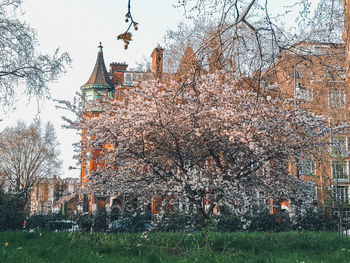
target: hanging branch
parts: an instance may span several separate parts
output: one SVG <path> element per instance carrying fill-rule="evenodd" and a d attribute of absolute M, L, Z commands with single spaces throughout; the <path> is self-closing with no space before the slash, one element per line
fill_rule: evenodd
<path fill-rule="evenodd" d="M 131 9 L 130 0 L 128 0 L 128 11 L 125 16 L 126 17 L 125 22 L 130 24 L 128 26 L 128 27 L 125 32 L 117 36 L 118 41 L 120 39 L 122 39 L 124 42 L 124 48 L 127 49 L 130 42 L 131 40 L 132 42 L 132 34 L 133 33 L 129 32 L 132 26 L 136 32 L 138 29 L 138 23 L 134 21 L 134 20 L 131 13 Z"/>

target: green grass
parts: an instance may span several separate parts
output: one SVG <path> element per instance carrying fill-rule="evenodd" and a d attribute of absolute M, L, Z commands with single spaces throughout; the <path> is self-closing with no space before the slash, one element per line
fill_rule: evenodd
<path fill-rule="evenodd" d="M 333 263 L 350 262 L 350 237 L 339 237 L 336 233 L 316 232 L 259 233 L 246 233 L 242 232 L 232 233 L 211 233 L 208 238 L 206 246 L 200 247 L 200 233 L 190 235 L 182 233 L 151 233 L 148 239 L 141 238 L 141 234 L 109 234 L 97 233 L 93 234 L 83 233 L 76 233 L 72 234 L 66 233 L 38 232 L 34 233 L 22 232 L 1 232 L 0 237 L 0 263 L 31 262 L 37 263 L 58 262 L 90 263 L 101 262 L 150 262 L 154 263 L 161 262 L 240 262 L 244 263 L 255 262 L 291 262 L 295 263 L 299 262 L 329 262 Z M 9 246 L 4 246 L 7 241 Z"/>

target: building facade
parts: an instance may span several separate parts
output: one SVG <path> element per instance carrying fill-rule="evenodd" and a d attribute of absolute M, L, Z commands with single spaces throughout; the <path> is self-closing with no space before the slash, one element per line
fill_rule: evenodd
<path fill-rule="evenodd" d="M 70 210 L 72 211 L 78 211 L 78 202 L 72 202 L 72 200 L 76 198 L 79 185 L 79 178 L 65 178 L 63 179 L 56 176 L 50 178 L 42 178 L 36 183 L 32 189 L 30 197 L 30 214 L 44 214 L 61 212 L 65 214 Z"/>
<path fill-rule="evenodd" d="M 276 66 L 267 73 L 268 84 L 264 85 L 267 92 L 285 99 L 293 99 L 295 104 L 306 110 L 325 117 L 325 120 L 332 129 L 330 135 L 324 139 L 328 144 L 328 148 L 324 149 L 324 153 L 317 157 L 313 156 L 298 156 L 296 162 L 290 165 L 290 173 L 309 181 L 313 181 L 315 197 L 320 205 L 328 207 L 340 202 L 345 205 L 349 204 L 350 197 L 349 164 L 350 160 L 349 149 L 349 129 L 347 124 L 350 120 L 350 106 L 349 99 L 350 93 L 346 78 L 346 48 L 344 44 L 321 43 L 305 43 L 283 53 Z"/>
<path fill-rule="evenodd" d="M 277 62 L 275 67 L 263 73 L 264 84 L 261 90 L 268 96 L 278 96 L 284 99 L 293 99 L 295 103 L 304 109 L 319 115 L 325 116 L 330 127 L 334 127 L 334 131 L 325 139 L 329 141 L 329 146 L 322 158 L 311 156 L 298 156 L 297 162 L 289 164 L 289 173 L 314 183 L 313 189 L 315 202 L 324 207 L 333 205 L 337 200 L 344 204 L 349 204 L 350 196 L 350 172 L 349 129 L 345 127 L 341 129 L 336 128 L 350 121 L 349 89 L 346 80 L 346 63 L 347 59 L 346 46 L 342 44 L 320 43 L 304 43 L 291 50 L 284 52 Z M 102 46 L 100 45 L 95 67 L 87 83 L 81 87 L 83 100 L 91 102 L 106 96 L 113 99 L 119 99 L 123 97 L 123 92 L 136 86 L 140 81 L 154 76 L 163 80 L 170 77 L 163 73 L 163 51 L 162 47 L 156 47 L 152 53 L 152 70 L 144 72 L 128 70 L 128 64 L 115 62 L 110 64 L 110 68 L 108 72 L 104 62 Z M 86 198 L 85 211 L 93 212 L 102 207 L 109 209 L 116 207 L 122 211 L 126 196 L 115 194 L 103 194 L 97 195 L 92 195 Z M 178 71 L 173 77 L 178 81 L 182 81 L 188 71 L 198 71 L 205 73 L 199 66 L 192 49 L 187 47 Z M 90 153 L 84 146 L 85 139 L 83 130 L 83 140 L 82 155 L 93 157 L 82 161 L 81 183 L 86 182 L 88 176 L 100 166 L 94 160 L 93 156 L 100 153 Z M 271 211 L 288 210 L 292 201 L 287 198 L 277 204 L 267 198 L 266 203 L 270 203 Z M 85 108 L 85 118 L 91 118 L 98 114 L 98 110 Z M 153 213 L 157 213 L 157 203 L 162 201 L 156 200 L 151 203 L 151 209 Z"/>
<path fill-rule="evenodd" d="M 154 49 L 151 55 L 152 61 L 152 70 L 144 71 L 128 70 L 128 65 L 125 63 L 114 62 L 109 65 L 110 67 L 109 72 L 105 64 L 103 54 L 103 48 L 100 42 L 96 63 L 89 79 L 81 88 L 84 111 L 84 118 L 92 118 L 98 115 L 99 111 L 97 108 L 89 107 L 94 101 L 98 101 L 106 99 L 113 99 L 118 100 L 124 97 L 125 90 L 134 88 L 141 81 L 155 77 L 159 79 L 165 78 L 163 71 L 163 54 L 164 50 L 159 45 Z M 104 206 L 108 211 L 115 207 L 119 210 L 124 210 L 123 206 L 126 197 L 121 194 L 111 193 L 97 193 L 86 195 L 80 197 L 83 204 L 83 211 L 93 213 Z M 98 169 L 98 167 L 103 165 L 96 162 L 96 156 L 100 156 L 101 152 L 90 152 L 85 145 L 86 139 L 86 131 L 82 130 L 82 150 L 81 177 L 82 188 L 87 181 L 90 175 Z M 108 145 L 104 145 L 103 148 L 112 147 Z"/>

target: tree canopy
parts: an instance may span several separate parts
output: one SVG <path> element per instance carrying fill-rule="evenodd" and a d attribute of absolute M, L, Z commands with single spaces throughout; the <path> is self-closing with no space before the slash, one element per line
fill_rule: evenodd
<path fill-rule="evenodd" d="M 8 192 L 15 193 L 21 195 L 24 204 L 26 205 L 29 199 L 32 187 L 37 183 L 40 178 L 53 176 L 59 172 L 61 163 L 59 156 L 58 144 L 53 125 L 51 123 L 47 123 L 44 129 L 41 126 L 41 122 L 37 121 L 28 126 L 22 122 L 18 122 L 15 127 L 6 127 L 0 134 L 0 154 L 1 158 L 0 169 L 0 178 Z"/>
<path fill-rule="evenodd" d="M 320 139 L 328 132 L 323 119 L 293 106 L 292 101 L 282 101 L 278 98 L 262 97 L 242 86 L 234 79 L 226 75 L 211 74 L 203 76 L 192 86 L 181 87 L 175 81 L 169 84 L 159 83 L 155 81 L 143 82 L 141 86 L 128 91 L 124 100 L 102 103 L 98 117 L 86 118 L 79 125 L 85 132 L 82 148 L 87 162 L 95 162 L 99 169 L 89 177 L 89 181 L 84 187 L 85 191 L 112 194 L 120 193 L 137 197 L 145 203 L 161 197 L 160 212 L 166 211 L 168 204 L 179 198 L 184 203 L 189 202 L 202 214 L 203 218 L 209 218 L 216 205 L 231 205 L 237 203 L 243 206 L 255 201 L 257 192 L 262 190 L 270 197 L 282 198 L 288 196 L 303 200 L 307 184 L 288 171 L 288 164 L 295 156 L 317 155 L 324 144 Z"/>

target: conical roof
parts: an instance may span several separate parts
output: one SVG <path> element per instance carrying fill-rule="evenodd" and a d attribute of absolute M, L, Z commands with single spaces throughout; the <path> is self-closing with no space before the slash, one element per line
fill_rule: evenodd
<path fill-rule="evenodd" d="M 110 88 L 114 89 L 114 85 L 110 78 L 109 77 L 105 64 L 103 56 L 103 48 L 100 41 L 100 43 L 99 50 L 95 66 L 91 75 L 89 79 L 85 85 L 82 87 L 87 87 L 106 88 Z"/>
<path fill-rule="evenodd" d="M 195 53 L 192 48 L 190 44 L 188 43 L 183 56 L 181 60 L 177 70 L 176 77 L 177 81 L 181 82 L 185 80 L 187 78 L 187 74 L 191 73 L 192 72 L 199 72 L 201 71 L 200 64 L 196 57 Z"/>

